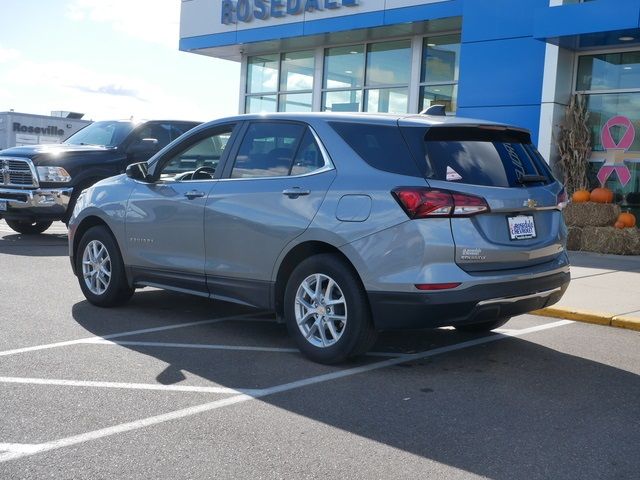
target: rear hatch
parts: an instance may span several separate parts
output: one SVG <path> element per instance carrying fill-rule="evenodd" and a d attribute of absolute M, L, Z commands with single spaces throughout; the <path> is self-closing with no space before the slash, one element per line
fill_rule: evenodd
<path fill-rule="evenodd" d="M 531 141 L 528 132 L 514 128 L 489 125 L 459 125 L 417 126 L 417 122 L 405 122 L 399 126 L 431 189 L 463 193 L 484 199 L 489 208 L 481 213 L 451 217 L 451 225 L 455 246 L 455 262 L 467 272 L 480 272 L 524 268 L 551 261 L 563 252 L 564 228 L 559 204 L 564 201 L 562 186 L 554 179 L 548 166 Z"/>

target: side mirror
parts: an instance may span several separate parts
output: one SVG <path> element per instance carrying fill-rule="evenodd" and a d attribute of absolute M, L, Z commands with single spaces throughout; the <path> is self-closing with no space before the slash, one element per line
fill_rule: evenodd
<path fill-rule="evenodd" d="M 133 154 L 144 154 L 142 153 L 150 154 L 155 152 L 159 150 L 158 140 L 154 138 L 144 138 L 129 147 L 128 153 Z"/>
<path fill-rule="evenodd" d="M 148 164 L 145 162 L 141 162 L 139 163 L 135 163 L 128 166 L 125 171 L 126 174 L 129 178 L 143 182 L 150 182 L 151 180 L 148 171 Z"/>

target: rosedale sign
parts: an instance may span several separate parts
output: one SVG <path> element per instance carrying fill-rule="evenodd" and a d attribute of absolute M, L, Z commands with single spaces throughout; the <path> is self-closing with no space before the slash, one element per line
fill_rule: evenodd
<path fill-rule="evenodd" d="M 353 7 L 359 5 L 359 0 L 236 0 L 222 0 L 221 9 L 221 23 L 227 25 L 239 22 L 248 23 L 254 19 L 259 20 L 267 20 L 270 18 L 280 18 L 289 15 L 299 15 L 305 13 L 312 13 L 318 11 L 338 9 L 342 7 Z"/>

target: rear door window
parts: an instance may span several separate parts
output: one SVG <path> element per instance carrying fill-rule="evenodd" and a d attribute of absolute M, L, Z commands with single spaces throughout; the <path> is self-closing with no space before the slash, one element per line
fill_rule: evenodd
<path fill-rule="evenodd" d="M 421 176 L 416 164 L 410 153 L 398 127 L 394 125 L 376 125 L 360 123 L 330 122 L 331 126 L 342 138 L 363 160 L 375 169 L 402 175 Z"/>
<path fill-rule="evenodd" d="M 278 122 L 257 122 L 250 125 L 239 148 L 231 174 L 231 178 L 251 178 L 285 176 L 289 175 L 300 144 L 305 132 L 305 126 L 301 124 Z"/>
<path fill-rule="evenodd" d="M 532 143 L 528 134 L 517 130 L 470 127 L 432 127 L 425 132 L 424 128 L 404 127 L 403 131 L 408 143 L 424 172 L 425 178 L 458 183 L 499 187 L 512 187 L 525 185 L 546 184 L 553 181 L 549 168 Z"/>

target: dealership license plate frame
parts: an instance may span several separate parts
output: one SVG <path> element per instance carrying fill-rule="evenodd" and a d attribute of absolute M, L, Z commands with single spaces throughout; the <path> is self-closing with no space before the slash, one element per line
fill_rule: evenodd
<path fill-rule="evenodd" d="M 535 224 L 535 220 L 533 215 L 518 214 L 518 215 L 507 216 L 507 222 L 510 240 L 513 241 L 526 240 L 538 238 Z M 518 227 L 526 224 L 531 226 L 530 233 L 520 233 L 516 231 Z"/>

